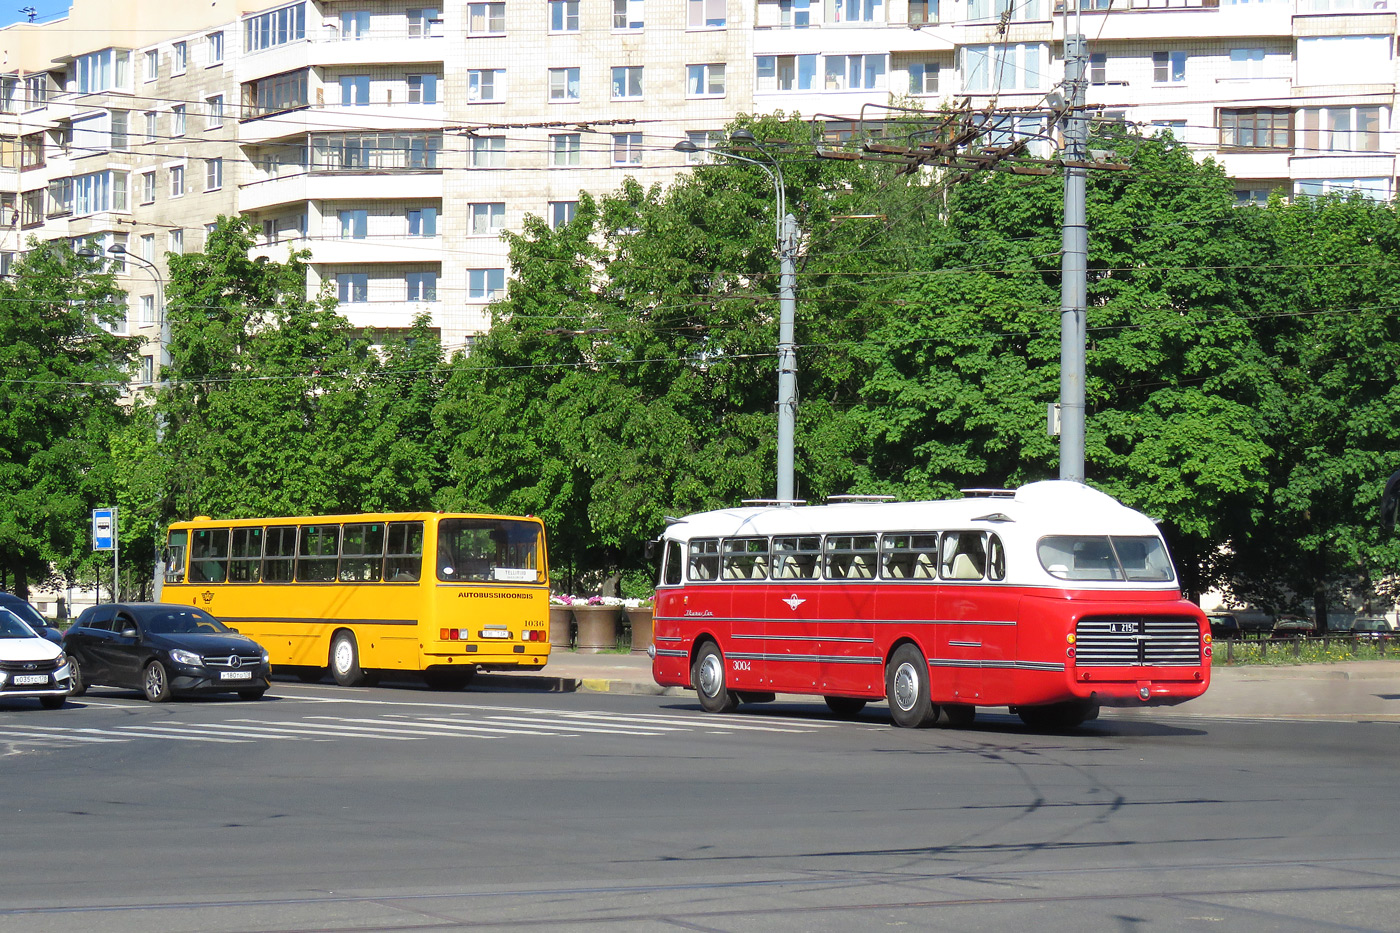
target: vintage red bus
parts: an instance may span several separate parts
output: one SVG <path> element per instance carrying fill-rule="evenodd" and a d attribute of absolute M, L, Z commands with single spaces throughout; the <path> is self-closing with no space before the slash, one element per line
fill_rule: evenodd
<path fill-rule="evenodd" d="M 950 725 L 970 724 L 978 707 L 1008 707 L 1035 728 L 1071 728 L 1097 715 L 1099 706 L 1169 706 L 1203 694 L 1210 681 L 1211 638 L 1206 618 L 1198 606 L 1182 598 L 1166 545 L 1152 519 L 1085 485 L 1045 480 L 1010 491 L 968 490 L 961 500 L 909 502 L 850 501 L 819 506 L 763 505 L 693 514 L 666 529 L 655 609 L 654 677 L 659 684 L 695 688 L 706 711 L 723 712 L 782 693 L 822 695 L 834 713 L 853 716 L 870 700 L 887 699 L 895 724 L 915 728 L 934 723 L 942 709 Z"/>

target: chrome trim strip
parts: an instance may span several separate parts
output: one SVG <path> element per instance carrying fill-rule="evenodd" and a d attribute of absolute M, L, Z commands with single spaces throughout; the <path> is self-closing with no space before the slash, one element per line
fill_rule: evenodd
<path fill-rule="evenodd" d="M 992 661 L 957 659 L 929 658 L 928 663 L 930 667 L 1026 670 L 1063 672 L 1066 666 L 1061 663 L 1025 661 Z"/>
<path fill-rule="evenodd" d="M 1015 626 L 1019 623 L 1015 620 L 969 620 L 947 619 L 861 619 L 839 618 L 799 618 L 779 616 L 763 617 L 678 616 L 654 616 L 655 621 L 690 622 L 765 623 L 769 622 L 819 624 L 858 624 L 891 625 L 928 624 L 981 626 Z"/>
<path fill-rule="evenodd" d="M 983 647 L 981 642 L 961 641 L 951 640 L 947 643 L 951 646 L 975 648 Z"/>
<path fill-rule="evenodd" d="M 799 641 L 809 642 L 813 641 L 864 644 L 874 644 L 874 639 L 849 637 L 789 635 L 766 635 L 744 634 L 735 633 L 730 635 L 730 639 L 739 640 Z"/>
<path fill-rule="evenodd" d="M 684 658 L 688 656 L 687 652 L 683 650 L 669 649 L 662 649 L 658 648 L 656 651 L 656 656 L 673 657 L 677 657 Z"/>

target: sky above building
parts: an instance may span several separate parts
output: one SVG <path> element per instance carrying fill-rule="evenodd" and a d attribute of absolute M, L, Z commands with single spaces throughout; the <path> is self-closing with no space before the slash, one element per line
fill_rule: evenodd
<path fill-rule="evenodd" d="M 28 10 L 32 7 L 36 22 L 44 22 L 67 14 L 70 7 L 70 0 L 29 0 L 25 2 L 21 1 L 12 8 L 8 10 L 0 9 L 0 21 L 7 25 L 15 23 L 28 21 L 30 17 Z"/>

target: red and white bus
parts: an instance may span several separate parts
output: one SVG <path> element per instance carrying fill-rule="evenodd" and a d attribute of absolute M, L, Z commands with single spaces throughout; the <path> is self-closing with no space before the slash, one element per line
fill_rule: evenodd
<path fill-rule="evenodd" d="M 1045 480 L 1010 491 L 969 490 L 961 500 L 909 502 L 850 501 L 820 506 L 755 506 L 693 514 L 667 527 L 655 608 L 654 676 L 659 685 L 694 686 L 706 711 L 723 712 L 782 693 L 822 695 L 834 713 L 853 716 L 870 700 L 887 699 L 895 724 L 915 728 L 934 723 L 941 709 L 954 726 L 971 723 L 977 707 L 1008 707 L 1035 728 L 1071 728 L 1097 715 L 1099 706 L 1167 706 L 1200 696 L 1210 683 L 1211 638 L 1206 618 L 1198 606 L 1183 599 L 1165 543 L 1152 520 L 1084 484 Z"/>

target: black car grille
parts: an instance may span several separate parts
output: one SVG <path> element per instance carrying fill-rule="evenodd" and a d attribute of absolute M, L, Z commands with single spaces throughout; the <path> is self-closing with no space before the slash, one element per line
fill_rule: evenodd
<path fill-rule="evenodd" d="M 257 669 L 261 663 L 261 655 L 235 654 L 233 655 L 207 655 L 202 657 L 204 666 L 215 670 Z"/>
<path fill-rule="evenodd" d="M 50 659 L 37 661 L 0 661 L 0 671 L 24 674 L 54 672 L 59 666 L 57 660 Z"/>
<path fill-rule="evenodd" d="M 1080 620 L 1076 628 L 1076 666 L 1199 666 L 1201 662 L 1201 635 L 1198 623 L 1189 617 L 1124 616 L 1086 618 Z"/>

